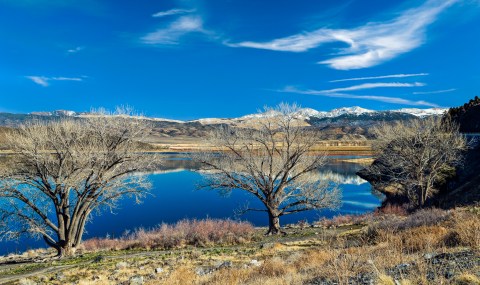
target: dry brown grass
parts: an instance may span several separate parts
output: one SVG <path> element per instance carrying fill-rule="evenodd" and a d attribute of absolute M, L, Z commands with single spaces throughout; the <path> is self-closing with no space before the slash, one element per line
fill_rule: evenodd
<path fill-rule="evenodd" d="M 455 270 L 456 276 L 447 278 L 444 273 L 452 260 L 446 259 L 441 262 L 435 262 L 431 257 L 427 258 L 425 254 L 450 254 L 467 251 L 475 254 L 474 259 L 478 259 L 480 254 L 478 250 L 480 223 L 480 214 L 457 209 L 446 217 L 443 211 L 431 210 L 431 212 L 420 212 L 413 217 L 397 217 L 393 227 L 376 227 L 373 237 L 365 230 L 363 234 L 340 236 L 341 229 L 334 235 L 323 235 L 275 243 L 270 247 L 261 248 L 257 245 L 250 245 L 243 250 L 228 251 L 213 254 L 206 250 L 199 249 L 188 254 L 172 255 L 160 257 L 153 256 L 143 260 L 127 260 L 129 267 L 115 271 L 115 263 L 90 269 L 73 270 L 65 274 L 72 280 L 80 280 L 80 284 L 112 284 L 108 278 L 113 275 L 118 278 L 118 283 L 128 281 L 131 276 L 137 275 L 150 276 L 156 267 L 165 268 L 164 272 L 146 280 L 145 284 L 213 284 L 217 285 L 232 284 L 277 285 L 319 283 L 329 280 L 341 284 L 348 284 L 360 276 L 370 276 L 376 284 L 384 285 L 399 284 L 403 285 L 418 284 L 470 284 L 479 285 L 480 266 L 463 265 Z M 215 263 L 232 260 L 232 267 L 214 269 L 211 274 L 197 274 L 199 268 L 215 268 Z M 408 272 L 393 276 L 392 269 L 408 263 Z M 375 223 L 384 222 L 384 218 L 368 221 Z M 99 276 L 100 280 L 90 281 L 93 275 Z M 260 262 L 256 265 L 251 263 L 252 258 Z M 394 221 L 388 221 L 383 225 L 391 225 Z M 388 215 L 390 219 L 396 216 Z"/>
<path fill-rule="evenodd" d="M 227 220 L 204 219 L 202 220 L 182 220 L 173 225 L 163 224 L 158 227 L 151 230 L 139 229 L 118 239 L 100 238 L 95 238 L 85 241 L 82 246 L 86 251 L 114 250 L 118 250 L 138 248 L 143 249 L 164 249 L 179 248 L 188 245 L 198 246 L 215 245 L 229 245 L 247 243 L 252 239 L 254 232 L 254 228 L 250 223 Z"/>
<path fill-rule="evenodd" d="M 473 247 L 480 250 L 480 215 L 477 213 L 473 213 L 466 211 L 458 211 L 453 214 L 452 218 L 447 225 L 450 229 L 449 233 L 445 238 L 445 243 L 450 246 L 459 246 L 457 245 Z"/>
<path fill-rule="evenodd" d="M 480 278 L 472 274 L 463 274 L 455 278 L 454 283 L 454 284 L 459 285 L 480 285 Z"/>
<path fill-rule="evenodd" d="M 401 233 L 401 237 L 403 245 L 405 251 L 410 252 L 426 251 L 430 251 L 441 246 L 444 239 L 448 231 L 444 227 L 438 226 L 420 226 L 422 227 L 407 230 Z"/>
<path fill-rule="evenodd" d="M 162 280 L 162 284 L 169 285 L 177 285 L 190 284 L 194 284 L 194 283 L 198 276 L 194 272 L 193 268 L 186 266 L 181 266 L 170 274 L 165 280 Z"/>
<path fill-rule="evenodd" d="M 474 248 L 478 245 L 478 225 L 479 217 L 463 211 L 458 211 L 452 216 L 446 216 L 445 212 L 435 210 L 427 211 L 417 213 L 418 221 L 415 217 L 403 221 L 401 225 L 395 229 L 383 228 L 378 230 L 373 241 L 359 237 L 360 245 L 356 246 L 349 246 L 347 240 L 337 237 L 325 242 L 323 246 L 298 252 L 292 252 L 284 256 L 277 256 L 267 251 L 263 251 L 269 255 L 264 257 L 264 263 L 258 268 L 227 269 L 216 272 L 209 278 L 204 278 L 201 284 L 302 284 L 309 281 L 314 277 L 318 280 L 331 280 L 341 284 L 347 284 L 361 274 L 374 274 L 377 284 L 405 284 L 430 284 L 434 282 L 440 284 L 478 284 L 473 282 L 479 278 L 474 275 L 480 268 L 463 268 L 468 272 L 453 279 L 446 279 L 441 272 L 434 272 L 432 278 L 431 266 L 431 262 L 423 256 L 427 253 L 434 252 L 439 253 L 452 251 L 458 246 L 468 246 Z M 411 264 L 409 275 L 396 280 L 383 272 L 400 264 Z M 459 243 L 455 245 L 451 244 L 450 248 L 446 247 L 445 241 L 450 233 L 457 233 Z M 285 251 L 278 247 L 277 252 L 285 255 Z"/>

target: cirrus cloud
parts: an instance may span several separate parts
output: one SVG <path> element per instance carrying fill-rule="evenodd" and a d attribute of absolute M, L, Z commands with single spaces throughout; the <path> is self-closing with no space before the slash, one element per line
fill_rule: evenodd
<path fill-rule="evenodd" d="M 350 29 L 333 29 L 323 28 L 265 42 L 246 41 L 237 43 L 224 43 L 231 47 L 243 47 L 288 52 L 306 52 L 327 43 L 340 42 L 346 43 L 349 47 L 343 48 L 332 58 L 317 63 L 325 64 L 334 69 L 343 70 L 359 69 L 371 67 L 392 59 L 410 51 L 420 46 L 425 42 L 427 26 L 433 23 L 440 13 L 460 0 L 429 0 L 419 7 L 406 10 L 393 20 L 382 22 L 371 22 L 359 27 Z"/>
<path fill-rule="evenodd" d="M 165 27 L 157 29 L 156 31 L 149 33 L 141 38 L 141 40 L 144 44 L 155 45 L 175 45 L 179 43 L 180 38 L 187 34 L 194 33 L 201 33 L 205 34 L 208 33 L 203 27 L 203 21 L 201 17 L 197 16 L 182 16 Z"/>
<path fill-rule="evenodd" d="M 44 87 L 45 87 L 49 86 L 51 81 L 78 81 L 76 82 L 83 81 L 83 80 L 84 77 L 56 77 L 36 76 L 25 76 L 25 78 L 29 79 L 33 82 Z"/>
<path fill-rule="evenodd" d="M 157 18 L 169 16 L 173 15 L 177 15 L 189 13 L 195 12 L 195 9 L 183 9 L 175 8 L 177 9 L 173 9 L 165 11 L 161 11 L 154 14 L 151 16 Z"/>
<path fill-rule="evenodd" d="M 415 101 L 397 97 L 393 97 L 373 95 L 361 95 L 349 94 L 341 92 L 342 91 L 366 89 L 369 89 L 366 84 L 359 85 L 343 88 L 324 90 L 300 89 L 292 86 L 288 86 L 284 88 L 276 91 L 286 93 L 294 93 L 299 94 L 320 96 L 336 98 L 343 98 L 356 99 L 369 100 L 393 104 L 399 104 L 406 105 L 417 106 L 440 107 L 436 104 L 422 100 Z M 414 84 L 409 85 L 405 85 L 401 83 L 398 86 L 395 82 L 394 84 L 381 86 L 376 84 L 369 87 L 371 88 L 390 87 L 400 88 L 404 87 L 408 87 L 423 86 Z"/>
<path fill-rule="evenodd" d="M 457 90 L 456 88 L 453 88 L 449 89 L 440 90 L 430 91 L 422 91 L 414 92 L 412 93 L 418 95 L 423 94 L 438 94 L 452 92 Z"/>
<path fill-rule="evenodd" d="M 376 79 L 382 79 L 399 78 L 414 77 L 423 76 L 427 76 L 430 74 L 428 73 L 415 73 L 411 74 L 396 74 L 377 76 L 361 77 L 351 78 L 332 80 L 328 82 L 334 83 L 336 82 L 355 81 L 360 81 Z"/>

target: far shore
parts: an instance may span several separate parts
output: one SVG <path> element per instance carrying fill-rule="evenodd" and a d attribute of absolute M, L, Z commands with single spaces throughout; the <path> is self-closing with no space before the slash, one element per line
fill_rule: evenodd
<path fill-rule="evenodd" d="M 153 152 L 188 152 L 211 151 L 222 151 L 222 149 L 216 148 L 208 144 L 208 142 L 198 138 L 165 138 L 159 141 L 152 141 L 148 143 L 153 147 L 148 151 Z M 319 141 L 317 145 L 310 150 L 313 152 L 326 152 L 330 155 L 347 155 L 366 156 L 370 156 L 373 154 L 370 141 L 363 140 L 353 141 L 327 140 L 323 141 Z"/>
<path fill-rule="evenodd" d="M 222 151 L 222 149 L 216 148 L 209 145 L 200 139 L 190 138 L 169 138 L 159 142 L 155 141 L 147 142 L 150 146 L 142 151 L 154 153 L 164 153 L 175 152 L 179 153 L 200 152 L 215 152 Z M 317 152 L 326 152 L 328 156 L 335 156 L 339 155 L 352 156 L 372 156 L 373 152 L 371 146 L 371 142 L 367 141 L 320 141 L 315 147 L 311 149 L 312 153 Z M 11 150 L 4 149 L 0 150 L 0 154 L 14 154 Z"/>

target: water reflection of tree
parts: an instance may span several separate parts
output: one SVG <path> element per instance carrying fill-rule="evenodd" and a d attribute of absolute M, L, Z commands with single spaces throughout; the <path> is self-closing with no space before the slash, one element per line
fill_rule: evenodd
<path fill-rule="evenodd" d="M 286 215 L 314 209 L 338 207 L 339 201 L 339 194 L 336 187 L 330 187 L 330 182 L 317 179 L 315 171 L 326 163 L 326 154 L 311 154 L 310 151 L 319 140 L 318 132 L 304 128 L 296 123 L 294 116 L 299 107 L 282 104 L 276 108 L 266 110 L 267 116 L 261 116 L 256 125 L 249 128 L 232 128 L 226 127 L 212 134 L 209 141 L 215 149 L 223 150 L 220 155 L 209 153 L 201 153 L 194 158 L 207 167 L 208 172 L 205 176 L 205 186 L 223 191 L 241 190 L 250 193 L 262 203 L 264 207 L 245 209 L 251 211 L 260 211 L 268 213 L 269 227 L 268 234 L 278 234 L 280 230 L 280 217 Z"/>

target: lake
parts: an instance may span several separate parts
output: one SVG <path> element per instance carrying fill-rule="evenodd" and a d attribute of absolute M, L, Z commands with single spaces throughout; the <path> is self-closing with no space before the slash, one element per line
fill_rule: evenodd
<path fill-rule="evenodd" d="M 166 161 L 159 169 L 149 175 L 153 184 L 152 195 L 146 197 L 141 204 L 135 204 L 133 200 L 125 199 L 121 201 L 120 207 L 112 213 L 106 212 L 99 216 L 94 215 L 91 222 L 87 224 L 84 239 L 91 237 L 118 237 L 127 230 L 133 230 L 140 227 L 150 228 L 162 223 L 174 223 L 182 219 L 221 218 L 226 218 L 246 220 L 257 226 L 266 226 L 268 222 L 265 213 L 254 212 L 248 213 L 240 217 L 235 216 L 234 211 L 247 203 L 253 207 L 260 204 L 250 194 L 242 191 L 233 191 L 229 196 L 223 196 L 214 190 L 197 190 L 197 186 L 203 178 L 198 171 L 200 166 L 189 158 L 188 154 L 169 153 L 164 155 Z M 331 156 L 328 164 L 318 171 L 318 177 L 334 181 L 342 190 L 342 206 L 336 211 L 310 211 L 281 217 L 281 225 L 293 223 L 303 220 L 314 221 L 324 217 L 330 217 L 341 214 L 358 214 L 371 211 L 381 204 L 382 196 L 377 192 L 373 191 L 369 183 L 358 177 L 355 173 L 364 166 L 358 164 L 339 161 L 339 159 L 346 159 L 357 158 L 353 156 Z M 17 242 L 0 242 L 0 254 L 23 251 L 32 248 L 45 247 L 44 241 L 25 238 Z"/>

